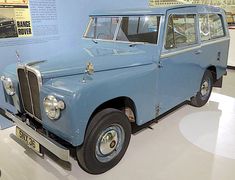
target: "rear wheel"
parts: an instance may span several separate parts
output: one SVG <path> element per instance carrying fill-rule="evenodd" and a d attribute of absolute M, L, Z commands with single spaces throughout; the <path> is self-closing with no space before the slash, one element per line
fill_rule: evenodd
<path fill-rule="evenodd" d="M 94 174 L 99 174 L 103 173 L 107 171 L 113 167 L 121 160 L 124 155 L 129 144 L 130 139 L 131 135 L 131 127 L 128 119 L 124 113 L 118 110 L 114 109 L 105 109 L 94 116 L 94 117 L 88 127 L 86 134 L 84 143 L 81 147 L 77 148 L 77 158 L 80 165 L 83 169 L 89 173 Z"/>
<path fill-rule="evenodd" d="M 208 70 L 206 70 L 203 76 L 201 83 L 200 88 L 196 95 L 197 96 L 192 97 L 190 103 L 191 105 L 196 107 L 200 107 L 206 104 L 208 101 L 210 97 L 213 85 L 213 78 L 212 73 Z"/>

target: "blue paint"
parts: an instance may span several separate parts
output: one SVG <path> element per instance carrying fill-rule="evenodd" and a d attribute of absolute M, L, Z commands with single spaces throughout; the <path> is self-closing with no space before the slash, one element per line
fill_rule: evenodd
<path fill-rule="evenodd" d="M 165 41 L 166 24 L 169 13 L 185 13 L 185 8 L 176 7 L 172 9 L 160 8 L 160 14 L 164 12 L 167 14 L 161 16 L 161 22 L 159 31 L 159 39 L 157 44 L 138 44 L 130 47 L 130 43 L 97 40 L 96 44 L 90 39 L 79 40 L 81 44 L 74 44 L 71 48 L 67 48 L 58 54 L 52 55 L 44 61 L 31 66 L 40 71 L 43 79 L 43 84 L 40 90 L 40 106 L 43 107 L 43 100 L 47 95 L 52 95 L 65 102 L 66 107 L 62 112 L 60 119 L 53 121 L 48 118 L 43 108 L 41 108 L 42 122 L 44 127 L 65 140 L 76 146 L 83 143 L 86 128 L 89 120 L 92 114 L 99 105 L 112 99 L 120 97 L 128 97 L 134 102 L 136 111 L 136 121 L 137 125 L 141 125 L 155 118 L 182 102 L 195 95 L 199 89 L 202 77 L 206 69 L 212 65 L 216 68 L 216 75 L 218 80 L 226 71 L 229 37 L 227 29 L 225 31 L 225 37 L 218 38 L 221 42 L 214 43 L 215 40 L 210 40 L 210 44 L 202 44 L 199 37 L 199 32 L 197 27 L 197 40 L 195 44 L 184 47 L 172 49 L 165 49 L 164 45 Z M 192 13 L 203 12 L 207 11 L 218 12 L 218 8 L 206 8 L 206 6 L 192 6 L 187 10 Z M 15 71 L 16 66 L 12 65 L 5 69 L 4 74 L 12 79 L 16 87 L 17 83 L 17 79 Z M 89 76 L 84 74 L 87 62 L 91 62 L 94 66 L 95 71 L 94 75 Z M 150 11 L 150 15 L 154 13 L 158 14 L 158 9 L 150 10 L 134 10 L 133 14 L 129 11 L 130 15 L 135 15 L 137 13 Z M 214 52 L 221 51 L 222 55 L 220 61 L 216 60 L 217 56 Z M 195 48 L 203 50 L 201 54 L 195 54 Z M 16 105 L 9 96 L 7 98 L 8 102 Z M 179 51 L 182 52 L 171 56 L 163 57 Z M 17 92 L 14 98 L 19 98 L 18 89 L 16 88 Z M 160 105 L 160 111 L 157 115 L 157 106 Z M 209 56 L 207 52 L 212 52 Z M 223 11 L 219 12 L 224 15 Z M 84 77 L 86 82 L 83 82 Z M 19 106 L 19 112 L 21 107 Z"/>
<path fill-rule="evenodd" d="M 16 45 L 12 46 L 0 47 L 0 52 L 1 56 L 0 63 L 0 69 L 2 69 L 8 65 L 17 62 L 17 58 L 15 52 L 17 50 L 19 51 L 21 60 L 25 62 L 35 60 L 46 60 L 54 56 L 58 56 L 62 54 L 69 49 L 74 50 L 75 46 L 79 49 L 81 42 L 81 38 L 86 28 L 89 14 L 95 10 L 100 9 L 118 9 L 128 7 L 148 7 L 148 0 L 140 0 L 136 1 L 132 0 L 121 0 L 117 1 L 105 0 L 71 0 L 68 2 L 66 1 L 56 0 L 57 12 L 57 22 L 59 33 L 56 37 L 57 40 L 49 40 L 48 42 L 38 43 L 25 43 L 25 41 L 36 41 L 41 40 L 46 41 L 55 36 L 49 35 L 40 37 L 24 38 L 20 38 L 0 39 L 0 43 L 3 43 L 5 46 L 7 43 L 16 44 L 20 44 L 22 43 L 26 45 Z M 0 105 L 8 106 L 4 102 L 4 98 L 1 90 L 0 95 Z M 33 30 L 35 25 L 47 25 L 48 23 L 46 21 L 42 23 L 33 21 Z M 37 0 L 30 0 L 30 4 L 32 2 L 37 2 Z"/>

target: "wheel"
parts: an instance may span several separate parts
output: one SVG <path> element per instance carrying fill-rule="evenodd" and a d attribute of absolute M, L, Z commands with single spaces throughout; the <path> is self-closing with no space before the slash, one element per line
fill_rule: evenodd
<path fill-rule="evenodd" d="M 191 105 L 196 107 L 200 107 L 206 104 L 208 101 L 211 94 L 212 89 L 213 85 L 213 78 L 212 73 L 208 70 L 206 70 L 204 74 L 201 82 L 200 89 L 197 93 L 196 96 L 192 97 L 190 103 Z"/>
<path fill-rule="evenodd" d="M 130 139 L 131 135 L 131 126 L 126 115 L 122 112 L 118 110 L 109 108 L 111 109 L 106 109 L 96 114 L 89 125 L 86 133 L 84 143 L 81 147 L 77 147 L 76 152 L 79 165 L 87 172 L 93 174 L 100 174 L 105 172 L 112 168 L 121 160 L 125 153 L 129 144 Z"/>

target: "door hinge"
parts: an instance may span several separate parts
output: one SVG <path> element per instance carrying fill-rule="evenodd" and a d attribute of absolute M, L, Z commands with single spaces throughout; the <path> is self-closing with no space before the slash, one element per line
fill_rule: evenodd
<path fill-rule="evenodd" d="M 220 61 L 221 57 L 221 52 L 218 52 L 217 55 L 217 61 Z"/>
<path fill-rule="evenodd" d="M 156 117 L 160 115 L 160 105 L 157 105 L 156 108 Z"/>
<path fill-rule="evenodd" d="M 158 63 L 158 67 L 161 68 L 163 68 L 163 66 L 160 60 Z"/>

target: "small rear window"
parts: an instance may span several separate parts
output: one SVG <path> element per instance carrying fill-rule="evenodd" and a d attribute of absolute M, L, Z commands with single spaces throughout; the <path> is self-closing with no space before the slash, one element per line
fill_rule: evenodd
<path fill-rule="evenodd" d="M 201 14 L 199 17 L 199 24 L 201 40 L 203 41 L 207 41 L 207 40 L 219 38 L 225 36 L 224 26 L 223 25 L 222 16 L 218 14 Z"/>

